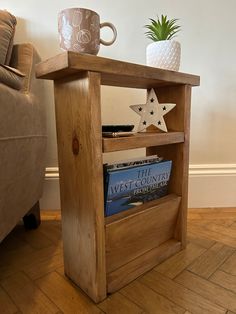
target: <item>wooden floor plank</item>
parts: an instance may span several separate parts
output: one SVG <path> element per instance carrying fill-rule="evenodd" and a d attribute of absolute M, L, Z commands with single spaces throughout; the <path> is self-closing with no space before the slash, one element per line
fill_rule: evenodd
<path fill-rule="evenodd" d="M 191 220 L 202 220 L 201 214 L 194 212 L 192 212 L 188 211 L 188 219 Z"/>
<path fill-rule="evenodd" d="M 1 255 L 0 262 L 0 267 L 3 266 L 5 266 L 15 262 L 20 256 L 24 256 L 31 255 L 35 250 L 27 244 L 26 246 L 20 246 L 17 248 L 13 250 L 5 250 L 4 247 L 5 242 L 3 241 L 0 245 L 0 257 Z"/>
<path fill-rule="evenodd" d="M 202 238 L 201 235 L 195 236 L 197 235 L 192 235 L 191 230 L 190 231 L 189 229 L 187 238 L 188 242 L 193 243 L 204 248 L 208 249 L 213 246 L 216 242 L 215 241 L 210 239 Z"/>
<path fill-rule="evenodd" d="M 28 265 L 23 268 L 25 273 L 33 280 L 35 280 L 53 271 L 59 267 L 63 267 L 63 257 L 61 253 L 55 255 L 47 257 L 45 255 L 45 258 L 40 260 L 39 262 L 36 262 L 33 264 Z"/>
<path fill-rule="evenodd" d="M 19 250 L 12 252 L 7 252 L 7 254 L 1 256 L 1 259 L 2 265 L 0 265 L 0 279 L 4 279 L 13 274 L 23 270 L 29 265 L 34 266 L 32 265 L 38 264 L 45 261 L 45 259 L 46 259 L 50 260 L 54 255 L 61 254 L 62 256 L 62 248 L 61 248 L 54 245 L 49 247 L 38 250 L 31 250 L 26 252 L 23 250 Z"/>
<path fill-rule="evenodd" d="M 25 230 L 23 226 L 21 227 L 23 228 L 17 228 L 15 232 L 15 235 L 20 239 L 24 241 L 29 244 L 32 248 L 36 249 L 40 249 L 48 247 L 52 245 L 53 244 L 51 240 L 48 239 L 45 235 L 40 232 L 40 227 L 36 230 Z"/>
<path fill-rule="evenodd" d="M 231 227 L 233 224 L 233 220 L 231 219 L 225 219 L 227 220 L 221 219 L 213 219 L 215 218 L 209 219 L 203 219 L 202 217 L 198 219 L 194 218 L 195 219 L 191 218 L 189 221 L 193 224 L 197 225 L 206 226 L 211 224 L 212 225 L 218 225 L 224 227 Z"/>
<path fill-rule="evenodd" d="M 234 222 L 231 226 L 231 228 L 236 229 L 236 222 Z"/>
<path fill-rule="evenodd" d="M 42 213 L 42 225 L 32 233 L 25 230 L 22 224 L 18 225 L 0 245 L 0 282 L 7 283 L 6 288 L 0 284 L 0 314 L 55 313 L 59 314 L 68 313 L 82 314 L 103 313 L 122 314 L 175 313 L 192 314 L 219 313 L 236 314 L 234 309 L 235 301 L 231 299 L 236 293 L 236 240 L 235 236 L 236 224 L 236 208 L 221 208 L 217 209 L 190 209 L 188 219 L 188 245 L 187 250 L 181 252 L 146 275 L 136 280 L 117 293 L 110 295 L 105 301 L 96 305 L 64 275 L 60 213 L 59 211 L 53 211 Z M 186 272 L 190 274 L 186 280 L 185 286 L 178 282 Z M 221 298 L 221 305 L 215 303 L 216 295 Z M 194 281 L 191 276 L 198 279 Z M 33 239 L 29 239 L 33 233 Z M 187 270 L 193 267 L 191 272 Z"/>
<path fill-rule="evenodd" d="M 155 271 L 152 271 L 137 280 L 141 282 L 158 293 L 164 296 L 170 300 L 194 314 L 201 314 L 205 313 L 212 314 L 225 314 L 225 309 L 204 298 L 198 294 L 188 289 L 174 281 L 163 275 Z"/>
<path fill-rule="evenodd" d="M 224 263 L 224 262 L 229 256 L 233 254 L 234 250 L 230 247 L 224 245 L 220 243 L 217 243 L 214 245 L 208 250 L 203 254 L 196 259 L 188 268 L 188 270 L 197 274 L 202 277 L 207 278 L 209 278 L 217 269 L 220 265 Z"/>
<path fill-rule="evenodd" d="M 99 304 L 98 305 L 98 306 L 104 313 L 109 314 L 123 314 L 121 313 L 130 314 L 144 314 L 144 311 L 139 306 L 132 302 L 120 293 L 115 293 Z"/>
<path fill-rule="evenodd" d="M 192 243 L 191 243 L 187 245 L 187 248 L 181 251 L 170 258 L 161 264 L 154 268 L 154 270 L 159 272 L 172 279 L 176 276 L 181 272 L 191 263 L 198 257 L 204 253 L 207 250 L 203 248 Z"/>
<path fill-rule="evenodd" d="M 61 225 L 59 222 L 59 221 L 45 221 L 41 224 L 40 228 L 40 232 L 43 234 L 55 244 L 57 244 L 62 241 L 62 236 Z"/>
<path fill-rule="evenodd" d="M 0 287 L 0 313 L 3 314 L 14 314 L 18 312 L 18 310 L 17 308 L 5 291 Z"/>
<path fill-rule="evenodd" d="M 120 292 L 132 301 L 137 304 L 144 309 L 146 313 L 154 314 L 158 313 L 159 314 L 180 314 L 185 313 L 185 309 L 168 300 L 168 299 L 157 293 L 140 282 L 136 281 L 135 281 L 130 284 L 121 290 Z"/>
<path fill-rule="evenodd" d="M 228 221 L 228 224 L 224 222 L 220 221 L 220 223 L 216 223 L 213 221 L 209 221 L 211 222 L 197 222 L 198 226 L 200 224 L 206 228 L 207 230 L 218 233 L 224 236 L 229 236 L 233 238 L 236 238 L 236 230 L 233 228 L 231 228 L 232 222 L 230 221 Z"/>
<path fill-rule="evenodd" d="M 201 208 L 199 209 L 189 209 L 188 212 L 188 217 L 189 221 L 195 221 L 193 222 L 201 221 L 205 223 L 210 222 L 212 222 L 216 224 L 228 225 L 232 225 L 235 221 L 236 208 L 211 208 L 207 209 L 205 208 Z"/>
<path fill-rule="evenodd" d="M 0 256 L 2 250 L 5 254 L 5 252 L 18 250 L 19 248 L 21 249 L 26 248 L 24 249 L 28 250 L 30 249 L 32 252 L 32 248 L 23 240 L 17 237 L 14 231 L 16 230 L 14 230 L 1 242 L 0 251 Z"/>
<path fill-rule="evenodd" d="M 41 278 L 36 281 L 37 286 L 59 307 L 62 312 L 67 313 L 74 313 L 93 314 L 102 313 L 91 301 L 88 297 L 84 295 L 80 289 L 76 287 L 68 280 L 57 273 L 53 272 Z"/>
<path fill-rule="evenodd" d="M 236 276 L 232 275 L 220 270 L 218 270 L 210 277 L 210 281 L 211 281 L 221 286 L 226 289 L 230 290 L 236 294 Z M 236 265 L 235 263 L 235 267 L 236 269 Z"/>
<path fill-rule="evenodd" d="M 61 221 L 61 211 L 59 210 L 51 210 L 47 209 L 49 210 L 41 210 L 41 220 L 44 221 Z"/>
<path fill-rule="evenodd" d="M 236 252 L 228 258 L 225 263 L 221 265 L 220 269 L 232 275 L 236 276 Z"/>
<path fill-rule="evenodd" d="M 199 277 L 199 276 L 192 273 L 188 271 L 184 271 L 179 275 L 175 278 L 175 281 L 189 289 L 197 293 L 203 297 L 224 308 L 232 311 L 236 311 L 236 294 L 231 291 L 225 289 L 205 279 Z"/>
<path fill-rule="evenodd" d="M 236 207 L 213 207 L 209 208 L 194 208 L 188 209 L 188 212 L 191 213 L 197 213 L 210 214 L 210 217 L 214 219 L 214 214 L 217 213 L 221 213 L 219 214 L 226 213 L 236 213 Z M 235 220 L 235 215 L 234 218 Z"/>
<path fill-rule="evenodd" d="M 55 271 L 62 276 L 65 276 L 65 273 L 63 265 L 62 267 L 56 268 L 56 270 Z"/>
<path fill-rule="evenodd" d="M 228 235 L 223 235 L 217 232 L 209 230 L 206 229 L 205 226 L 197 225 L 192 222 L 191 221 L 188 225 L 188 229 L 192 235 L 198 236 L 199 235 L 204 238 L 213 240 L 224 244 L 231 247 L 236 248 L 236 240 L 235 238 L 230 236 L 230 232 Z"/>
<path fill-rule="evenodd" d="M 19 273 L 13 275 L 5 279 L 0 282 L 3 287 L 7 292 L 11 298 L 14 302 L 24 314 L 40 313 L 49 314 L 58 313 L 58 309 L 55 304 L 53 304 L 47 296 L 30 280 L 24 274 L 19 272 Z"/>

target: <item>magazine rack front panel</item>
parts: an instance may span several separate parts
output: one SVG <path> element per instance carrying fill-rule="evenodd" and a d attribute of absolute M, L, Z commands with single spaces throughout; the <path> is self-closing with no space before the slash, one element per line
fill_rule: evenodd
<path fill-rule="evenodd" d="M 106 225 L 106 258 L 107 272 L 109 273 L 129 262 L 148 251 L 158 246 L 168 240 L 174 237 L 174 231 L 177 219 L 179 206 L 181 198 L 174 195 L 164 197 L 157 206 L 149 207 L 141 211 L 112 223 Z"/>

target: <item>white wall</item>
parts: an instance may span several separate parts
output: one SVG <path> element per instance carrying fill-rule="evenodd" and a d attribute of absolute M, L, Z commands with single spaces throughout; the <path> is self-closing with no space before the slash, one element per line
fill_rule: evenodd
<path fill-rule="evenodd" d="M 11 0 L 1 2 L 1 9 L 7 9 L 18 17 L 18 23 L 15 42 L 32 42 L 40 53 L 43 60 L 60 52 L 57 33 L 57 15 L 60 10 L 69 7 L 85 7 L 97 11 L 101 17 L 101 21 L 110 21 L 115 25 L 118 31 L 118 39 L 112 47 L 101 47 L 98 55 L 132 62 L 145 64 L 145 49 L 150 40 L 145 38 L 143 25 L 147 23 L 149 17 L 155 18 L 156 14 L 166 14 L 172 18 L 179 18 L 182 30 L 178 38 L 182 46 L 182 58 L 180 71 L 201 75 L 201 87 L 193 88 L 192 101 L 190 168 L 190 207 L 207 206 L 236 206 L 236 197 L 234 193 L 236 182 L 235 172 L 236 166 L 236 145 L 235 141 L 236 125 L 236 64 L 234 60 L 236 53 L 236 42 L 235 38 L 236 26 L 235 14 L 236 6 L 235 0 L 222 1 L 218 0 L 148 0 L 144 1 L 130 0 L 113 1 L 109 0 L 86 1 L 62 0 L 55 1 Z M 138 118 L 127 106 L 146 100 L 144 91 L 137 90 L 111 88 L 105 87 L 103 91 L 102 101 L 103 105 L 103 123 L 137 123 Z M 57 158 L 53 99 L 52 82 L 47 82 L 47 93 L 48 149 L 47 156 L 48 176 L 44 198 L 42 203 L 44 207 L 57 207 L 56 201 L 48 201 L 52 182 L 56 182 L 57 173 L 53 167 L 57 167 Z M 58 190 L 53 194 L 58 203 Z M 103 33 L 107 40 L 110 33 Z"/>

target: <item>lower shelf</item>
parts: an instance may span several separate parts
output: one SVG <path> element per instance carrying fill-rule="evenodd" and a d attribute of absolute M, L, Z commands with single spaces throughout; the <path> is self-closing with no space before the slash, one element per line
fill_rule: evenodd
<path fill-rule="evenodd" d="M 130 262 L 115 270 L 107 274 L 107 292 L 112 293 L 120 289 L 141 275 L 148 271 L 168 258 L 175 254 L 181 250 L 181 242 L 174 239 L 170 239 L 159 246 L 153 249 L 138 257 Z"/>
<path fill-rule="evenodd" d="M 164 260 L 164 257 L 169 255 L 168 250 L 175 252 L 175 246 L 180 247 L 180 243 L 174 240 L 170 240 L 174 238 L 175 231 L 181 198 L 174 194 L 172 194 L 158 200 L 142 205 L 137 208 L 127 211 L 126 213 L 118 214 L 111 221 L 111 218 L 106 220 L 105 232 L 106 242 L 106 265 L 108 277 L 108 287 L 110 282 L 120 280 L 119 277 L 129 280 L 131 276 L 133 280 L 137 276 L 136 272 L 140 275 L 158 262 Z M 133 268 L 135 266 L 135 272 Z M 170 242 L 165 242 L 169 240 Z"/>

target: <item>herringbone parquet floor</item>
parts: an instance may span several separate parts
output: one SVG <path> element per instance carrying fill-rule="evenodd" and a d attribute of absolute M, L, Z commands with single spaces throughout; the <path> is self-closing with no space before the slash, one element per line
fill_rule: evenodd
<path fill-rule="evenodd" d="M 223 208 L 219 209 L 195 209 L 189 211 L 188 222 L 188 247 L 146 274 L 111 296 L 97 306 L 78 288 L 73 285 L 63 274 L 62 243 L 61 239 L 60 218 L 59 212 L 43 212 L 43 220 L 39 229 L 34 231 L 25 231 L 22 225 L 18 225 L 13 231 L 0 245 L 0 314 L 25 313 L 29 314 L 66 313 L 79 314 L 108 313 L 115 314 L 162 313 L 167 314 L 171 313 L 200 314 L 210 313 L 214 314 L 223 313 L 231 314 L 236 313 L 236 208 Z"/>

